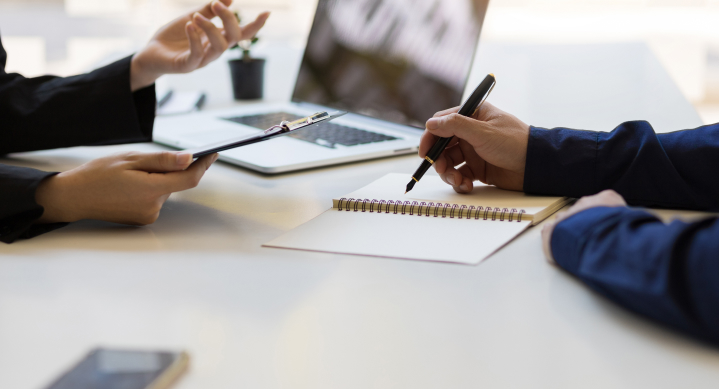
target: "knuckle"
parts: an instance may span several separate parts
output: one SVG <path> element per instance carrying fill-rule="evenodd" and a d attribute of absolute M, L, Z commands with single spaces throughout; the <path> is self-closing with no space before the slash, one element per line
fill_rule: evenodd
<path fill-rule="evenodd" d="M 127 152 L 122 152 L 117 154 L 118 157 L 125 160 L 133 161 L 139 159 L 139 157 L 140 153 L 138 152 L 131 151 Z"/>
<path fill-rule="evenodd" d="M 459 114 L 455 113 L 451 113 L 451 114 L 444 116 L 443 120 L 446 125 L 453 126 L 457 125 L 460 120 L 459 116 L 461 116 Z"/>
<path fill-rule="evenodd" d="M 174 158 L 174 154 L 168 151 L 161 151 L 158 157 L 160 161 L 163 165 L 171 165 Z"/>
<path fill-rule="evenodd" d="M 219 37 L 218 42 L 218 46 L 216 47 L 216 51 L 220 52 L 224 52 L 229 46 L 229 44 L 227 40 L 223 37 Z"/>

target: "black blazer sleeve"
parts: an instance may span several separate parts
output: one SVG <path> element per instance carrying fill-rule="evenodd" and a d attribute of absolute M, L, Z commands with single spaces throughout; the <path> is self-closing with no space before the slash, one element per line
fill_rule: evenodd
<path fill-rule="evenodd" d="M 65 78 L 52 76 L 26 78 L 18 74 L 7 74 L 4 70 L 7 56 L 0 43 L 0 137 L 0 154 L 86 145 L 100 145 L 151 141 L 155 111 L 155 92 L 153 86 L 132 93 L 130 87 L 130 56 L 89 73 Z"/>
<path fill-rule="evenodd" d="M 0 203 L 0 242 L 11 243 L 20 238 L 29 238 L 66 225 L 66 223 L 44 224 L 33 224 L 43 215 L 43 207 L 37 204 L 35 200 L 35 192 L 40 182 L 44 179 L 55 174 L 34 169 L 4 165 L 0 165 Z"/>
<path fill-rule="evenodd" d="M 64 78 L 51 76 L 25 78 L 18 74 L 9 74 L 4 71 L 7 56 L 0 42 L 0 156 L 10 153 L 85 145 L 100 145 L 151 141 L 156 103 L 154 85 L 132 93 L 130 87 L 130 57 L 121 60 L 87 74 Z M 8 243 L 20 238 L 34 236 L 60 225 L 34 225 L 35 221 L 42 215 L 44 209 L 35 202 L 35 190 L 42 180 L 53 174 L 32 169 L 14 167 L 0 164 L 0 241 Z"/>

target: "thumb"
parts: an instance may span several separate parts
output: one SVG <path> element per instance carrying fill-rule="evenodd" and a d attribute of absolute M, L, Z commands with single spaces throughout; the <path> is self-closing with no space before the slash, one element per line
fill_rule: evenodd
<path fill-rule="evenodd" d="M 131 164 L 131 169 L 157 173 L 177 171 L 185 170 L 192 162 L 193 160 L 192 154 L 185 152 L 176 152 L 165 151 L 161 152 L 136 154 L 132 157 Z"/>
<path fill-rule="evenodd" d="M 481 135 L 489 127 L 485 122 L 479 121 L 456 113 L 452 113 L 447 115 L 438 117 L 433 117 L 426 122 L 426 127 L 428 131 L 434 135 L 442 137 L 450 137 L 455 136 L 473 143 L 472 140 Z"/>

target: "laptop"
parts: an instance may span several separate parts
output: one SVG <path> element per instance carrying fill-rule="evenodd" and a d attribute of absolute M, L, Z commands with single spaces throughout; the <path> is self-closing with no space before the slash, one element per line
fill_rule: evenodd
<path fill-rule="evenodd" d="M 180 149 L 194 148 L 222 140 L 255 134 L 285 120 L 289 121 L 321 111 L 347 111 L 347 116 L 274 140 L 220 152 L 219 160 L 268 174 L 272 174 L 417 152 L 419 141 L 425 123 L 434 113 L 460 104 L 472 64 L 487 6 L 489 0 L 319 0 L 316 12 L 290 102 L 276 104 L 264 103 L 157 118 L 155 123 L 154 142 Z"/>

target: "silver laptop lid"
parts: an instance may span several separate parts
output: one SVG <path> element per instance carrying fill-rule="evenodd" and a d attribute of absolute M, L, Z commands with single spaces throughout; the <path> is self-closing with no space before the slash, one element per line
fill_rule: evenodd
<path fill-rule="evenodd" d="M 425 121 L 438 111 L 459 105 L 468 78 L 487 6 L 489 0 L 319 0 L 318 6 L 292 97 L 292 101 L 318 104 L 400 124 L 423 128 Z"/>

